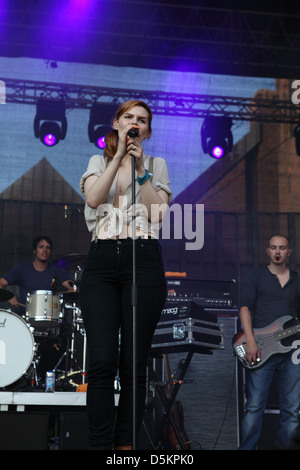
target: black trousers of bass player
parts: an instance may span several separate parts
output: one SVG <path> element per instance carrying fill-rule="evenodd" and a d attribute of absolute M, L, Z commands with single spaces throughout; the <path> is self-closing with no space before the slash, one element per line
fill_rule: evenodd
<path fill-rule="evenodd" d="M 98 240 L 92 243 L 87 259 L 80 288 L 82 313 L 87 336 L 89 358 L 87 403 L 89 422 L 89 436 L 91 446 L 106 449 L 112 449 L 113 445 L 132 445 L 132 417 L 133 409 L 132 390 L 133 350 L 131 290 L 132 284 L 132 239 L 121 239 L 119 240 Z M 154 331 L 158 321 L 166 299 L 166 286 L 159 242 L 153 239 L 136 239 L 137 324 L 136 420 L 136 436 L 141 426 L 145 403 L 147 360 Z M 119 374 L 121 391 L 115 422 L 114 390 L 114 379 Z M 119 351 L 119 328 L 121 328 L 121 343 Z"/>

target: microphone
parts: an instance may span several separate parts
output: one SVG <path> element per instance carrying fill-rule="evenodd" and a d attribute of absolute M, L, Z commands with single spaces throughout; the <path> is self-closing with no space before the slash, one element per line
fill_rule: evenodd
<path fill-rule="evenodd" d="M 137 137 L 139 134 L 139 127 L 137 126 L 132 126 L 129 130 L 128 132 L 128 136 L 132 138 Z"/>
<path fill-rule="evenodd" d="M 137 137 L 139 134 L 139 127 L 137 126 L 132 126 L 129 130 L 127 135 L 132 138 Z M 134 157 L 135 156 L 131 155 L 132 159 L 134 159 Z"/>

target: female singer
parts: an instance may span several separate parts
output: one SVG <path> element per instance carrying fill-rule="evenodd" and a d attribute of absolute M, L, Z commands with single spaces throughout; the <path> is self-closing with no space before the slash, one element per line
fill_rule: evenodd
<path fill-rule="evenodd" d="M 171 199 L 171 193 L 166 161 L 162 158 L 153 158 L 144 154 L 142 144 L 151 134 L 152 111 L 143 101 L 133 100 L 124 103 L 120 106 L 113 121 L 113 129 L 105 138 L 106 145 L 103 156 L 96 155 L 91 158 L 87 170 L 82 177 L 80 185 L 86 200 L 85 214 L 87 225 L 93 236 L 81 283 L 81 308 L 87 335 L 89 359 L 87 402 L 89 422 L 89 436 L 91 449 L 110 449 L 131 450 L 133 445 L 133 389 L 132 385 L 133 369 L 133 310 L 132 306 L 133 238 L 135 238 L 136 258 L 137 311 L 136 340 L 136 436 L 140 430 L 145 404 L 147 359 L 155 329 L 166 299 L 166 286 L 158 234 L 159 225 Z M 134 156 L 136 185 L 135 224 L 132 219 L 132 160 Z M 115 417 L 114 381 L 118 373 L 121 392 Z M 138 136 L 130 137 L 133 130 L 138 132 Z"/>

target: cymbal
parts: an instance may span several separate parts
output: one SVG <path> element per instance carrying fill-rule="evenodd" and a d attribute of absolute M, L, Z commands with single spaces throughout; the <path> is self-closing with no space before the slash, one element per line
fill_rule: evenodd
<path fill-rule="evenodd" d="M 54 264 L 59 267 L 66 270 L 70 269 L 74 270 L 78 267 L 83 267 L 87 255 L 86 254 L 82 254 L 72 253 L 74 254 L 69 254 L 53 261 Z"/>
<path fill-rule="evenodd" d="M 11 299 L 14 295 L 12 292 L 8 291 L 5 289 L 0 289 L 0 302 L 6 301 Z"/>

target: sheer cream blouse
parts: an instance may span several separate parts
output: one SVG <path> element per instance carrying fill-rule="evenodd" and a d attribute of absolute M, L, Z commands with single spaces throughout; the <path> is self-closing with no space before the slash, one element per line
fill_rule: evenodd
<path fill-rule="evenodd" d="M 132 220 L 132 184 L 131 182 L 123 194 L 119 196 L 119 207 L 115 207 L 114 205 L 118 175 L 117 173 L 109 192 L 107 200 L 96 209 L 90 208 L 86 202 L 85 208 L 85 218 L 88 229 L 92 234 L 92 239 L 98 238 L 105 239 L 123 238 L 127 237 Z M 156 191 L 163 189 L 168 195 L 168 202 L 170 203 L 172 196 L 166 161 L 160 157 L 151 157 L 144 154 L 144 162 L 145 168 L 152 172 L 151 183 Z M 136 217 L 135 222 L 137 235 L 141 234 L 150 235 L 154 238 L 158 238 L 159 224 L 152 224 L 148 218 L 147 209 L 143 206 L 141 198 L 140 185 L 136 183 L 135 186 L 136 197 L 135 212 Z M 95 155 L 90 158 L 87 170 L 82 176 L 80 182 L 80 190 L 84 196 L 84 184 L 86 179 L 91 175 L 100 176 L 106 169 L 109 160 L 103 156 L 99 155 Z M 152 158 L 152 164 L 149 163 Z"/>

